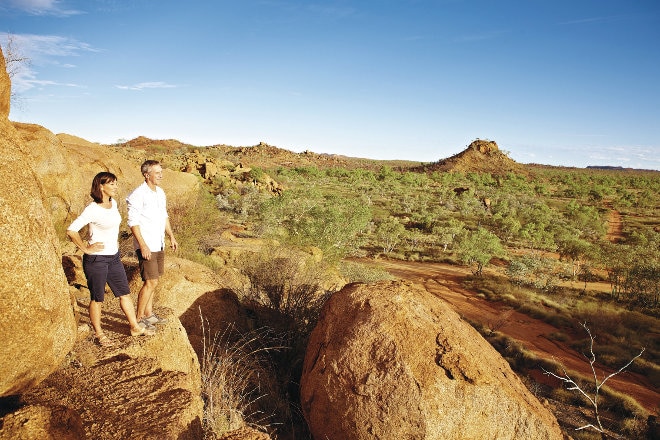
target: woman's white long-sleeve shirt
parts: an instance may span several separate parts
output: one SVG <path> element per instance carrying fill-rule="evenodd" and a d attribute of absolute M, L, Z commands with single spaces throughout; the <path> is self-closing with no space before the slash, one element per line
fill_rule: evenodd
<path fill-rule="evenodd" d="M 86 206 L 82 213 L 73 221 L 67 229 L 73 231 L 77 232 L 88 224 L 90 236 L 89 243 L 103 242 L 104 247 L 101 251 L 95 252 L 92 255 L 115 255 L 119 250 L 118 240 L 119 228 L 122 220 L 115 200 L 111 200 L 111 208 L 105 208 L 97 203 L 93 202 Z"/>

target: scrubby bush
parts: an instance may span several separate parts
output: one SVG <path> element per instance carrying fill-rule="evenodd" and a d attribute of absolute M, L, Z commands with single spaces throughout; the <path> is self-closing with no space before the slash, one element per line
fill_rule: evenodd
<path fill-rule="evenodd" d="M 310 188 L 283 192 L 282 196 L 272 198 L 263 203 L 260 212 L 263 232 L 265 236 L 274 238 L 290 245 L 305 248 L 313 246 L 319 248 L 323 253 L 323 258 L 329 261 L 337 261 L 356 250 L 361 243 L 360 235 L 366 228 L 371 218 L 370 208 L 359 199 L 346 198 L 335 195 L 326 195 Z"/>
<path fill-rule="evenodd" d="M 270 340 L 276 340 L 282 349 L 269 354 L 282 392 L 286 395 L 289 406 L 287 414 L 289 425 L 303 429 L 305 426 L 300 409 L 299 394 L 299 383 L 302 372 L 302 365 L 309 336 L 316 324 L 323 306 L 331 294 L 340 286 L 336 284 L 337 280 L 326 264 L 310 255 L 289 247 L 273 245 L 263 249 L 258 253 L 245 255 L 239 263 L 240 270 L 249 279 L 249 285 L 240 294 L 242 301 L 254 316 L 258 327 L 268 328 Z"/>
<path fill-rule="evenodd" d="M 340 274 L 350 283 L 355 282 L 368 283 L 372 283 L 384 280 L 388 280 L 393 278 L 388 272 L 383 269 L 369 266 L 360 263 L 349 261 L 342 261 L 339 265 Z"/>
<path fill-rule="evenodd" d="M 214 197 L 201 188 L 196 195 L 188 198 L 172 199 L 168 202 L 168 212 L 173 231 L 178 243 L 180 256 L 195 261 L 199 260 L 200 255 L 207 255 L 216 243 L 219 237 L 222 227 L 226 222 L 216 205 Z"/>
<path fill-rule="evenodd" d="M 265 413 L 262 408 L 269 405 L 273 406 L 280 400 L 276 382 L 270 373 L 267 352 L 278 348 L 264 345 L 264 329 L 242 334 L 230 325 L 223 331 L 213 335 L 205 333 L 209 325 L 200 313 L 201 324 L 203 332 L 203 351 L 200 362 L 202 389 L 202 398 L 204 402 L 204 416 L 202 422 L 205 439 L 214 439 L 229 431 L 248 425 L 265 430 L 269 424 L 272 413 Z"/>

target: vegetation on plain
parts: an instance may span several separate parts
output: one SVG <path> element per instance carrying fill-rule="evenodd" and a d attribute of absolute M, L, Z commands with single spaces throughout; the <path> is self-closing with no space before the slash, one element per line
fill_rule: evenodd
<path fill-rule="evenodd" d="M 463 283 L 487 299 L 554 325 L 558 331 L 550 336 L 584 353 L 588 339 L 577 337 L 582 322 L 600 337 L 594 351 L 600 365 L 615 369 L 635 358 L 626 370 L 646 376 L 654 388 L 660 384 L 658 322 L 660 295 L 660 172 L 557 168 L 539 166 L 527 167 L 528 174 L 459 172 L 413 172 L 403 167 L 376 166 L 371 162 L 369 166 L 348 168 L 311 166 L 261 166 L 253 172 L 256 181 L 268 174 L 286 189 L 279 195 L 226 184 L 205 188 L 209 192 L 174 209 L 174 225 L 181 224 L 179 243 L 188 258 L 213 265 L 209 256 L 223 227 L 240 225 L 244 235 L 268 241 L 271 245 L 237 263 L 239 271 L 249 280 L 249 287 L 238 296 L 252 312 L 258 328 L 269 328 L 269 339 L 286 348 L 267 352 L 268 362 L 281 374 L 277 388 L 288 400 L 288 422 L 275 430 L 305 436 L 297 393 L 306 341 L 327 297 L 340 286 L 328 274 L 343 278 L 344 282 L 371 282 L 390 277 L 386 272 L 361 263 L 362 259 L 398 258 L 409 261 L 440 262 L 471 267 L 472 273 Z M 578 408 L 589 404 L 559 388 L 551 389 L 524 375 L 532 370 L 552 366 L 530 354 L 514 340 L 503 341 L 499 330 L 509 316 L 504 312 L 499 322 L 473 323 L 535 391 L 547 399 Z M 600 407 L 605 415 L 602 428 L 612 435 L 642 434 L 649 413 L 628 398 L 603 387 Z M 621 220 L 621 228 L 613 235 L 607 223 L 615 212 Z M 570 428 L 557 413 L 563 428 Z M 587 434 L 570 432 L 578 439 Z M 634 358 L 644 346 L 643 356 Z"/>

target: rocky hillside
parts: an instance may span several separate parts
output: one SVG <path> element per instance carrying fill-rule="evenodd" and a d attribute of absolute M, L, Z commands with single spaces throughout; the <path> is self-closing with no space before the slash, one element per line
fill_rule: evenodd
<path fill-rule="evenodd" d="M 430 163 L 400 160 L 377 160 L 329 154 L 321 154 L 308 151 L 297 153 L 264 143 L 252 146 L 237 147 L 225 145 L 217 145 L 200 147 L 182 143 L 176 140 L 154 140 L 142 136 L 125 142 L 106 146 L 130 158 L 151 157 L 158 157 L 173 168 L 183 171 L 191 171 L 195 166 L 190 165 L 201 161 L 223 162 L 267 169 L 275 169 L 279 167 L 316 167 L 320 169 L 335 167 L 349 169 L 359 168 L 377 171 L 384 166 L 403 171 L 428 172 L 438 171 L 477 172 L 486 172 L 498 175 L 510 172 L 527 175 L 526 167 L 516 162 L 500 150 L 496 142 L 485 140 L 475 140 L 464 150 L 453 156 Z M 88 143 L 88 142 L 70 135 L 58 135 L 65 144 Z M 203 169 L 197 165 L 198 170 Z"/>

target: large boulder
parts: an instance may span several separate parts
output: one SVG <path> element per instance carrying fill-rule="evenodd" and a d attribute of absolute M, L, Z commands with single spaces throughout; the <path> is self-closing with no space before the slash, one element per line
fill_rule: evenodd
<path fill-rule="evenodd" d="M 153 337 L 144 338 L 137 344 L 114 337 L 119 343 L 117 348 L 94 356 L 88 356 L 91 351 L 101 351 L 86 340 L 78 347 L 73 362 L 50 375 L 45 381 L 22 396 L 22 401 L 30 407 L 50 407 L 55 403 L 78 417 L 86 436 L 78 438 L 105 440 L 141 439 L 166 440 L 196 440 L 202 438 L 203 405 L 198 388 L 192 385 L 194 372 L 179 370 L 183 364 L 194 365 L 196 361 L 188 344 L 187 350 L 180 335 L 185 334 L 178 322 L 168 326 Z M 0 440 L 4 431 L 8 438 L 20 438 L 26 427 L 18 425 L 12 428 L 0 426 Z M 173 368 L 171 355 L 177 354 L 183 359 Z M 162 360 L 163 355 L 170 358 Z"/>
<path fill-rule="evenodd" d="M 75 412 L 68 408 L 60 406 L 29 405 L 5 416 L 0 427 L 0 440 L 85 440 L 85 433 L 80 418 Z"/>
<path fill-rule="evenodd" d="M 3 339 L 0 349 L 0 396 L 17 394 L 42 380 L 57 368 L 74 344 L 76 333 L 76 326 L 67 281 L 61 266 L 60 245 L 54 229 L 50 210 L 46 208 L 44 195 L 39 177 L 32 168 L 33 160 L 17 132 L 7 119 L 5 104 L 9 102 L 9 79 L 4 67 L 4 59 L 0 57 L 0 108 L 0 224 L 0 333 Z"/>
<path fill-rule="evenodd" d="M 301 388 L 302 408 L 314 438 L 335 440 L 382 439 L 563 439 L 562 433 L 554 416 L 530 393 L 504 360 L 481 336 L 444 302 L 417 285 L 403 282 L 382 282 L 372 285 L 352 284 L 333 295 L 324 308 L 320 321 L 311 336 L 305 357 Z"/>

